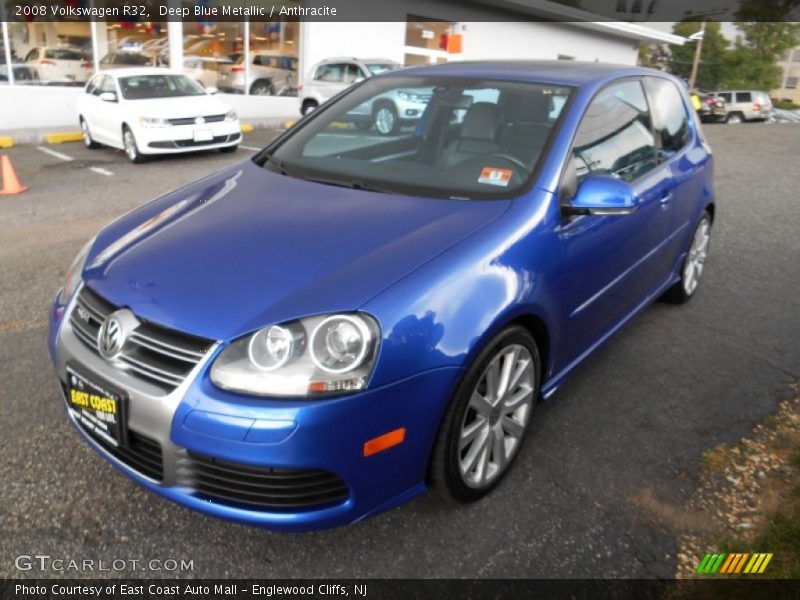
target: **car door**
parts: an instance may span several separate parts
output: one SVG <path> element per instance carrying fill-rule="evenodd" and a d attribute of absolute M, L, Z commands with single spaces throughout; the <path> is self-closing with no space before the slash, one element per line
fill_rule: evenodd
<path fill-rule="evenodd" d="M 121 131 L 120 100 L 115 80 L 111 75 L 104 75 L 96 92 L 98 97 L 96 104 L 95 119 L 96 135 L 98 140 L 116 147 L 121 147 Z M 101 100 L 100 96 L 105 93 L 112 93 L 117 97 L 115 102 Z"/>
<path fill-rule="evenodd" d="M 651 123 L 651 114 L 640 79 L 626 79 L 607 86 L 594 97 L 583 116 L 573 143 L 572 160 L 566 169 L 575 169 L 579 183 L 592 176 L 610 177 L 629 182 L 638 199 L 638 207 L 630 214 L 617 216 L 563 215 L 557 231 L 561 248 L 561 263 L 558 275 L 564 346 L 558 351 L 564 365 L 578 357 L 642 305 L 664 280 L 667 260 L 663 255 L 663 243 L 669 231 L 669 216 L 661 201 L 669 195 L 672 182 L 669 169 L 658 164 L 656 142 Z"/>
<path fill-rule="evenodd" d="M 662 199 L 663 207 L 669 215 L 669 231 L 665 255 L 668 269 L 672 268 L 684 249 L 687 231 L 694 229 L 694 221 L 697 217 L 698 208 L 706 191 L 703 187 L 705 179 L 696 176 L 700 170 L 707 168 L 710 156 L 705 147 L 696 141 L 697 134 L 690 125 L 693 120 L 680 90 L 673 81 L 658 77 L 645 77 L 645 86 L 653 113 L 653 121 L 657 139 L 659 162 L 669 169 L 672 181 L 672 188 L 668 198 Z"/>

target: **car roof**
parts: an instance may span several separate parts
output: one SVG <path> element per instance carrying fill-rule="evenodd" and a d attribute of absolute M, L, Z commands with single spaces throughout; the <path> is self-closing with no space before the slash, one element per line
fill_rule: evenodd
<path fill-rule="evenodd" d="M 667 76 L 661 72 L 636 66 L 593 62 L 553 60 L 547 61 L 519 60 L 458 62 L 436 65 L 406 68 L 401 70 L 380 74 L 379 77 L 399 77 L 411 75 L 460 77 L 502 80 L 506 79 L 578 86 L 631 76 L 656 75 Z"/>
<path fill-rule="evenodd" d="M 182 72 L 160 67 L 138 67 L 136 68 L 123 68 L 103 70 L 98 73 L 100 73 L 117 77 L 124 76 L 162 75 L 182 75 Z"/>

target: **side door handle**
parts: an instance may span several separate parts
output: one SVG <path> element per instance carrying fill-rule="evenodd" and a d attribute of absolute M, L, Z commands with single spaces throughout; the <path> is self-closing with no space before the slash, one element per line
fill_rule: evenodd
<path fill-rule="evenodd" d="M 662 208 L 662 209 L 666 209 L 668 206 L 673 197 L 673 193 L 671 192 L 667 192 L 663 193 L 659 201 Z"/>

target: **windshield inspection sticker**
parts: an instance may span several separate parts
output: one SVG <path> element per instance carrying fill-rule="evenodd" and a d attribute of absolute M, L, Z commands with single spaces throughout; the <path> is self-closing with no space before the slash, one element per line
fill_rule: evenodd
<path fill-rule="evenodd" d="M 487 184 L 504 187 L 508 186 L 512 176 L 513 172 L 512 170 L 492 167 L 484 167 L 478 179 L 479 183 Z"/>

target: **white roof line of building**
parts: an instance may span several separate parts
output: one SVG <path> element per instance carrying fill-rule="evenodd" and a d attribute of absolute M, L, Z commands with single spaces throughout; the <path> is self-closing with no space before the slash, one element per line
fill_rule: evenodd
<path fill-rule="evenodd" d="M 580 9 L 568 6 L 547 0 L 482 0 L 484 4 L 488 4 L 551 19 L 574 26 L 623 37 L 649 42 L 657 42 L 682 45 L 686 42 L 686 38 L 676 35 L 656 30 L 639 24 L 619 21 Z"/>

